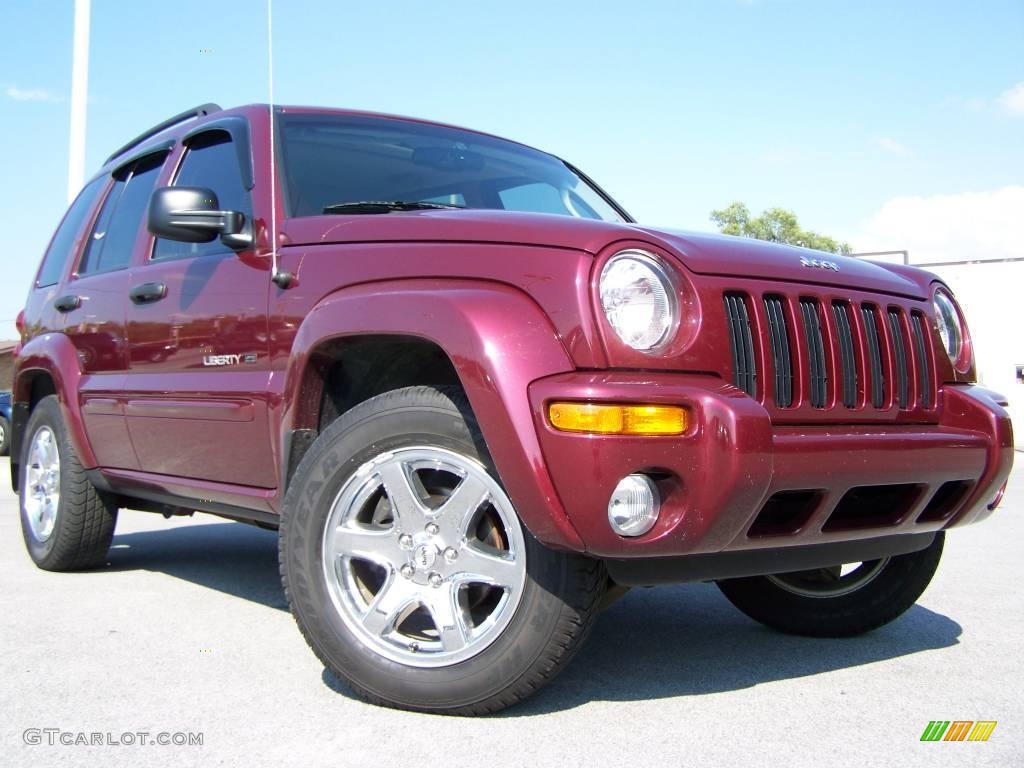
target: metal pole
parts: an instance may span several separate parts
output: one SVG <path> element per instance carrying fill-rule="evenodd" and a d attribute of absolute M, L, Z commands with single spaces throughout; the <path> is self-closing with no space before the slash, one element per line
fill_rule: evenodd
<path fill-rule="evenodd" d="M 90 0 L 74 0 L 74 21 L 69 155 L 68 176 L 68 202 L 72 201 L 83 186 L 85 175 L 85 153 L 88 75 L 89 33 L 90 17 Z"/>
<path fill-rule="evenodd" d="M 271 279 L 273 283 L 283 290 L 289 288 L 295 276 L 288 272 L 278 268 L 276 214 L 276 192 L 277 184 L 275 158 L 276 147 L 275 142 L 275 120 L 273 91 L 272 10 L 272 0 L 267 0 L 268 60 L 268 98 L 269 120 L 269 155 L 271 211 L 270 241 L 272 266 L 271 271 Z"/>

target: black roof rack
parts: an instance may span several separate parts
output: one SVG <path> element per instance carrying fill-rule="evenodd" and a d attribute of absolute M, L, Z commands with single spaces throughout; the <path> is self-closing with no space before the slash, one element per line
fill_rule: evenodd
<path fill-rule="evenodd" d="M 170 127 L 188 119 L 201 117 L 221 111 L 221 107 L 213 103 L 206 103 L 180 113 L 160 123 L 136 137 L 113 153 L 104 163 L 108 163 L 132 148 L 137 146 L 149 138 L 165 130 Z"/>

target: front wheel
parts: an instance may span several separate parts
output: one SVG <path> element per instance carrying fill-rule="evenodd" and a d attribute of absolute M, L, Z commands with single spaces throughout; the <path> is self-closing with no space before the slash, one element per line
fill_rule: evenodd
<path fill-rule="evenodd" d="M 301 462 L 287 494 L 281 525 L 281 571 L 292 612 L 310 646 L 332 674 L 370 702 L 407 709 L 462 715 L 488 714 L 517 702 L 545 684 L 573 655 L 597 617 L 607 577 L 598 562 L 545 548 L 524 529 L 496 473 L 465 397 L 457 389 L 414 387 L 386 393 L 355 407 L 326 429 Z"/>
<path fill-rule="evenodd" d="M 792 634 L 819 637 L 844 637 L 862 634 L 891 622 L 910 608 L 927 588 L 937 568 L 943 550 L 944 532 L 938 532 L 929 547 L 917 552 L 871 561 L 797 572 L 718 581 L 718 586 L 731 603 L 749 617 L 775 629 Z"/>

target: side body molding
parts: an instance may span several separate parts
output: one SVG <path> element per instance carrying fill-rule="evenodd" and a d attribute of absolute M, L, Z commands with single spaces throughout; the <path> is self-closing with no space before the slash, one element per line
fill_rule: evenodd
<path fill-rule="evenodd" d="M 327 296 L 308 313 L 297 330 L 289 357 L 285 385 L 281 438 L 298 424 L 298 394 L 313 351 L 321 344 L 348 336 L 399 335 L 419 337 L 438 345 L 451 360 L 474 411 L 500 475 L 524 523 L 537 538 L 548 545 L 581 552 L 585 546 L 569 520 L 548 473 L 534 425 L 527 391 L 529 383 L 545 376 L 573 370 L 573 366 L 548 317 L 528 295 L 507 285 L 480 281 L 446 279 L 390 281 L 357 285 Z"/>

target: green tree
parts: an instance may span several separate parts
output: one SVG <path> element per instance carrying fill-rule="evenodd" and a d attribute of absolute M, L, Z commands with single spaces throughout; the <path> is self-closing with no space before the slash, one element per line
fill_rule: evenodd
<path fill-rule="evenodd" d="M 774 242 L 789 244 L 835 253 L 848 254 L 851 250 L 849 244 L 814 232 L 801 229 L 796 216 L 792 211 L 780 208 L 772 208 L 765 210 L 760 216 L 752 217 L 749 208 L 741 202 L 735 202 L 725 208 L 711 212 L 711 219 L 723 234 L 747 237 Z"/>

